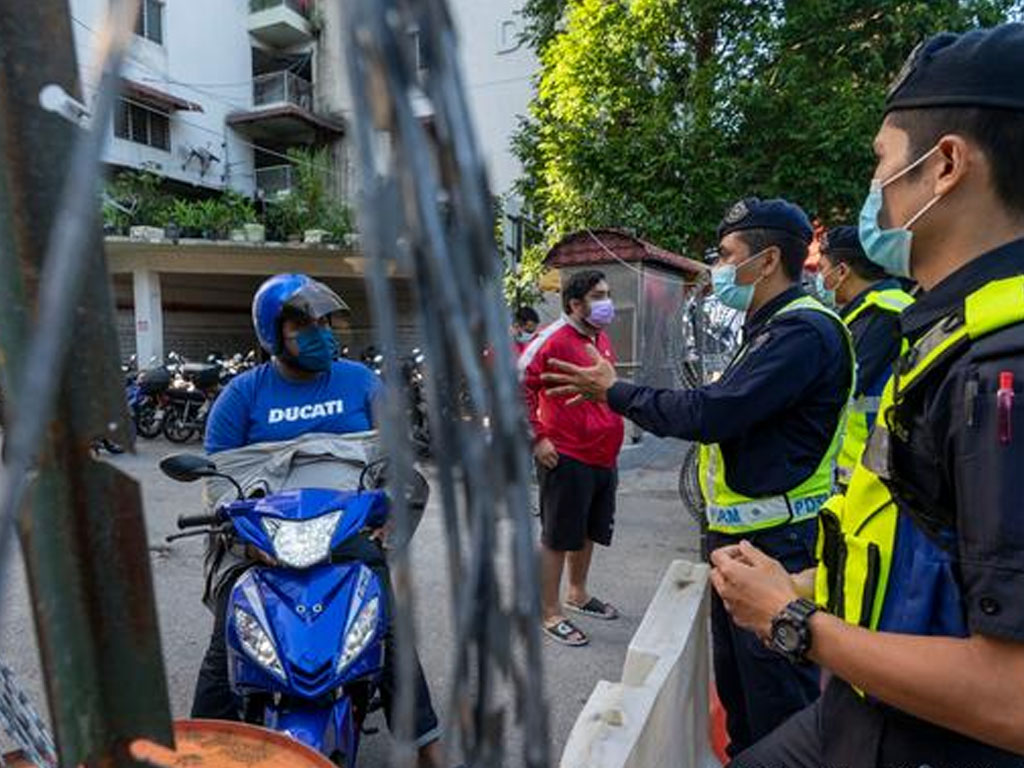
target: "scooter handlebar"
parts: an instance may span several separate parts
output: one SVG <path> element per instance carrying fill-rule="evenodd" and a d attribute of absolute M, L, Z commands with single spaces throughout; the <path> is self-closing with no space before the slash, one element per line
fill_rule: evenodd
<path fill-rule="evenodd" d="M 219 517 L 215 514 L 211 515 L 182 515 L 178 517 L 177 524 L 178 529 L 183 529 L 192 527 L 207 526 L 214 525 L 219 522 Z"/>

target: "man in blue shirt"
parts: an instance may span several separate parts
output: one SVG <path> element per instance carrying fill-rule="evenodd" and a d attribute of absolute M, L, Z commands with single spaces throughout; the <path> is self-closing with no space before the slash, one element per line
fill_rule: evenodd
<path fill-rule="evenodd" d="M 373 404 L 381 385 L 376 375 L 366 366 L 346 360 L 335 360 L 338 346 L 331 329 L 330 317 L 348 308 L 330 288 L 304 275 L 285 274 L 273 276 L 261 285 L 253 300 L 253 321 L 260 344 L 271 356 L 271 360 L 234 379 L 215 402 L 208 421 L 204 447 L 212 454 L 257 443 L 284 441 L 313 433 L 345 434 L 373 429 Z M 229 685 L 225 636 L 225 618 L 231 586 L 240 574 L 239 570 L 214 584 L 215 622 L 210 643 L 199 672 L 191 717 L 238 720 L 240 706 Z M 439 766 L 439 724 L 418 658 L 416 662 L 415 736 L 422 766 Z M 394 655 L 389 634 L 381 694 L 390 723 L 395 682 L 391 659 Z M 386 564 L 374 568 L 387 583 Z"/>
<path fill-rule="evenodd" d="M 205 449 L 209 454 L 257 443 L 281 441 L 316 432 L 343 434 L 373 429 L 372 402 L 380 386 L 380 380 L 370 369 L 360 363 L 347 360 L 334 360 L 326 370 L 314 372 L 291 368 L 280 356 L 257 367 L 233 380 L 214 403 L 205 437 Z"/>

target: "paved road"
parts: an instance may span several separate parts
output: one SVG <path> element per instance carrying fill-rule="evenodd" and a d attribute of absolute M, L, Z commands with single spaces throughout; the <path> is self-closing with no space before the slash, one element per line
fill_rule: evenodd
<path fill-rule="evenodd" d="M 589 646 L 580 649 L 566 648 L 545 640 L 543 659 L 546 691 L 550 706 L 553 755 L 558 755 L 583 703 L 599 679 L 618 679 L 625 650 L 668 563 L 679 556 L 696 560 L 698 534 L 695 525 L 682 513 L 676 490 L 679 445 L 652 441 L 624 453 L 614 547 L 595 553 L 591 591 L 618 606 L 624 615 L 616 622 L 581 619 L 592 640 Z M 155 467 L 160 458 L 178 448 L 162 441 L 140 442 L 137 453 L 112 459 L 142 484 L 163 648 L 174 716 L 186 716 L 196 672 L 208 639 L 212 618 L 200 604 L 202 544 L 197 540 L 184 540 L 168 547 L 162 538 L 173 530 L 177 514 L 198 510 L 199 486 L 179 484 L 164 478 Z M 435 502 L 430 505 L 414 541 L 413 555 L 420 654 L 440 712 L 444 713 L 450 676 L 451 628 L 444 539 L 440 511 Z M 0 620 L 0 658 L 13 667 L 24 687 L 42 705 L 43 693 L 21 560 L 14 562 Z M 384 766 L 388 752 L 386 729 L 380 735 L 366 738 L 360 762 L 361 766 Z M 521 737 L 510 718 L 506 723 L 510 766 L 520 764 Z"/>

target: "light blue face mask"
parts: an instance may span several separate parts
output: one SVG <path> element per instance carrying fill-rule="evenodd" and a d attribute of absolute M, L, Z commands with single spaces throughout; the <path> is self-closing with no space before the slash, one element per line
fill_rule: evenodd
<path fill-rule="evenodd" d="M 741 285 L 736 283 L 736 277 L 738 270 L 766 253 L 767 249 L 754 255 L 739 265 L 725 264 L 714 266 L 711 271 L 712 287 L 714 295 L 726 306 L 736 310 L 744 312 L 748 310 L 753 299 L 755 288 L 760 279 L 748 285 Z"/>
<path fill-rule="evenodd" d="M 831 289 L 826 288 L 825 278 L 838 270 L 840 266 L 837 266 L 832 269 L 825 272 L 819 272 L 814 275 L 814 283 L 813 287 L 815 295 L 828 307 L 833 308 L 837 306 L 836 290 L 838 287 Z"/>
<path fill-rule="evenodd" d="M 859 238 L 868 258 L 891 275 L 907 278 L 911 277 L 911 250 L 913 234 L 910 228 L 941 199 L 941 195 L 936 195 L 916 214 L 910 218 L 903 227 L 898 228 L 882 229 L 879 223 L 879 215 L 883 206 L 883 189 L 921 164 L 937 150 L 937 145 L 901 171 L 885 180 L 872 180 L 869 194 L 864 203 L 859 218 Z"/>

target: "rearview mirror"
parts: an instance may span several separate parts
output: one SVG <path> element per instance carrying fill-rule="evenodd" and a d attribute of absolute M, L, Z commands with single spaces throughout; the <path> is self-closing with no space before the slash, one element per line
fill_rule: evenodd
<path fill-rule="evenodd" d="M 164 474 L 173 479 L 182 482 L 192 482 L 205 477 L 215 476 L 217 472 L 217 466 L 205 456 L 183 453 L 169 456 L 163 459 L 159 465 Z"/>

